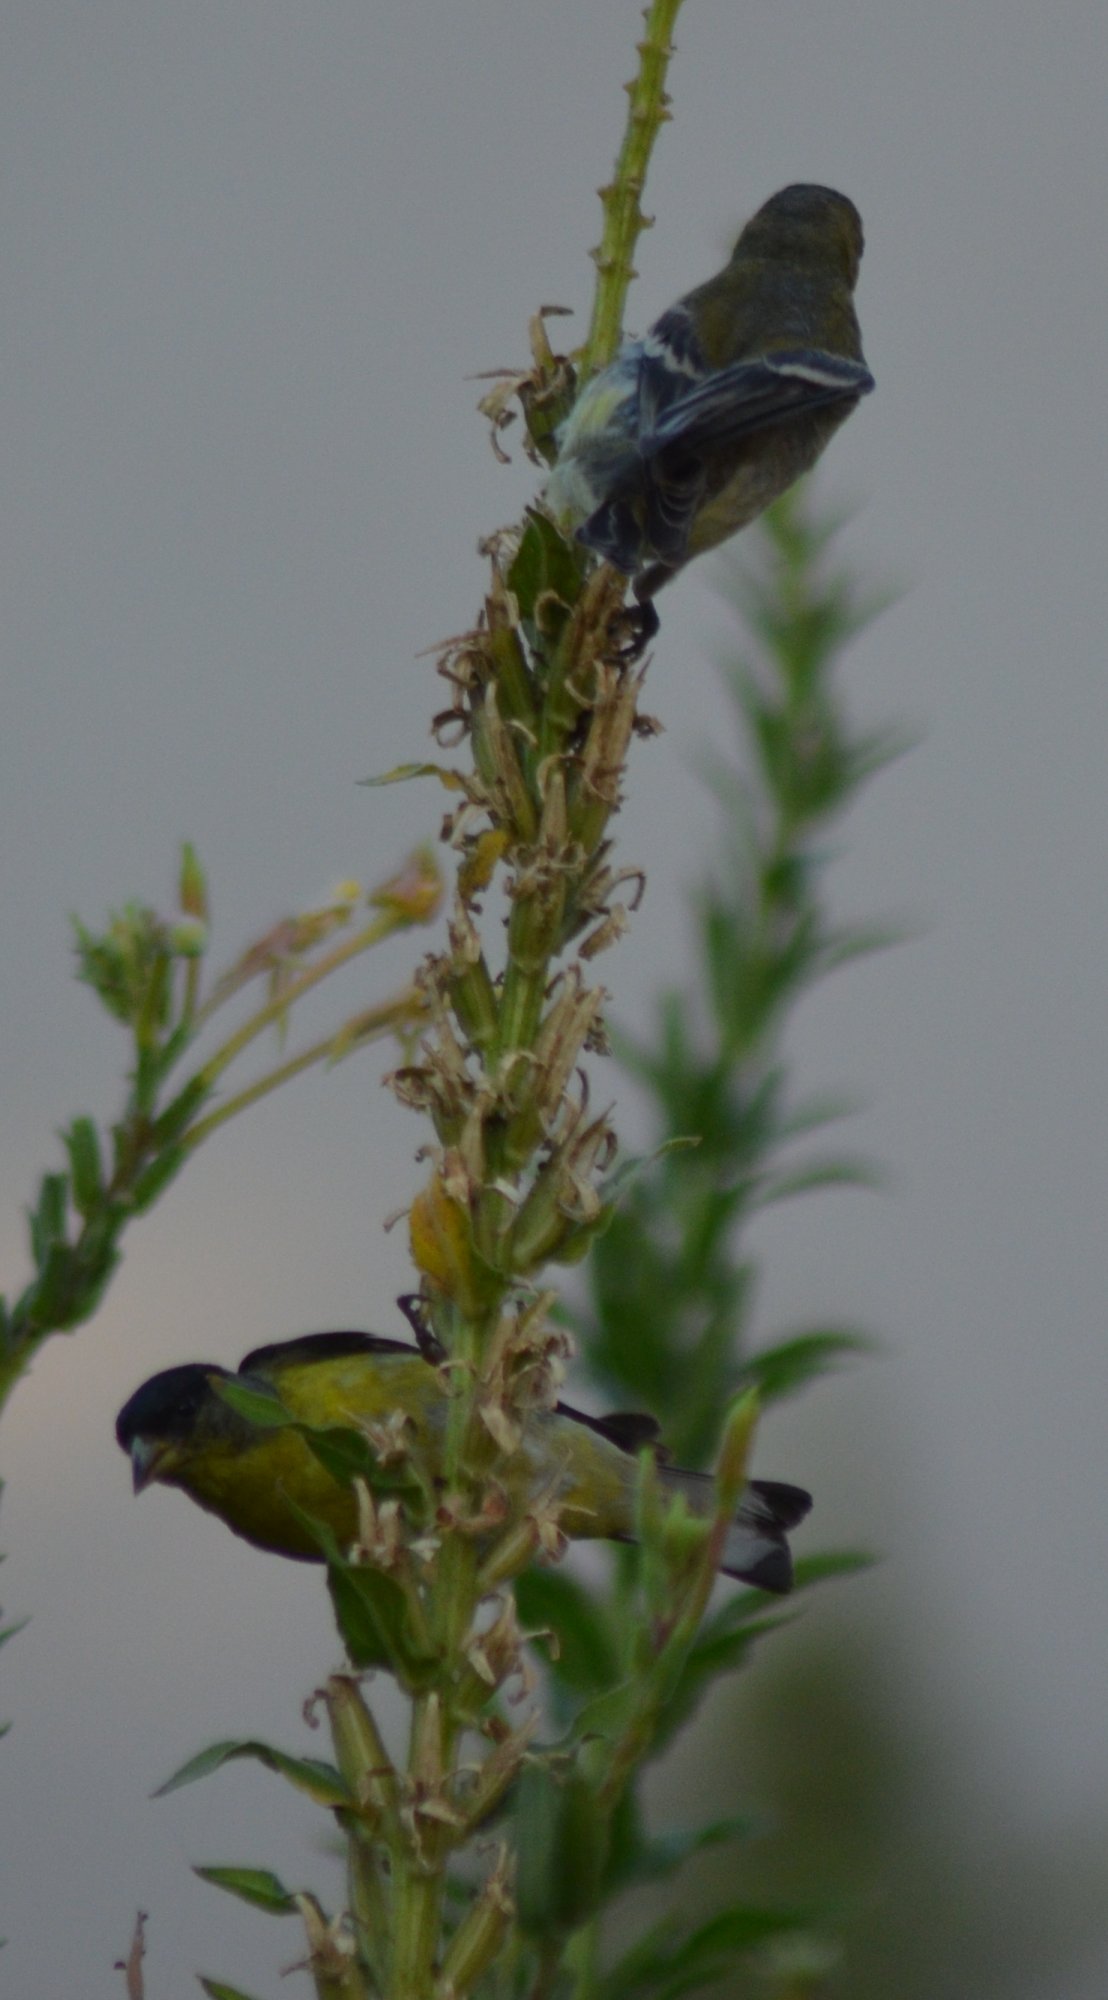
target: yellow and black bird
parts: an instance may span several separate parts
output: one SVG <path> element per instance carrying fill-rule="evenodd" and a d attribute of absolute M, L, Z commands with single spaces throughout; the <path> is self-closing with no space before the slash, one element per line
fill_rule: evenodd
<path fill-rule="evenodd" d="M 439 1370 L 408 1344 L 360 1332 L 326 1332 L 252 1350 L 234 1375 L 213 1363 L 190 1363 L 158 1373 L 136 1390 L 116 1419 L 117 1441 L 131 1459 L 136 1492 L 155 1481 L 178 1487 L 254 1546 L 299 1560 L 322 1560 L 301 1513 L 323 1522 L 343 1547 L 358 1534 L 354 1489 L 331 1475 L 297 1428 L 253 1423 L 222 1398 L 215 1385 L 231 1380 L 278 1399 L 293 1420 L 313 1428 L 390 1427 L 430 1482 L 441 1478 L 449 1402 Z M 633 1539 L 638 1451 L 646 1443 L 658 1450 L 662 1490 L 683 1495 L 691 1512 L 706 1515 L 716 1505 L 713 1479 L 666 1464 L 651 1417 L 591 1418 L 561 1403 L 528 1417 L 519 1448 L 506 1462 L 508 1502 L 521 1513 L 541 1499 L 556 1509 L 560 1528 L 570 1537 Z M 724 1550 L 723 1572 L 767 1591 L 786 1592 L 793 1579 L 787 1532 L 808 1514 L 811 1496 L 794 1485 L 751 1480 L 744 1493 Z"/>

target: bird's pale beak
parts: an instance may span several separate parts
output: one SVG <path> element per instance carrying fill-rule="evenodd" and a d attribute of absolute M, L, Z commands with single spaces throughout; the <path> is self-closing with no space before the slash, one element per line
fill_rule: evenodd
<path fill-rule="evenodd" d="M 137 1495 L 158 1477 L 159 1466 L 165 1454 L 156 1441 L 135 1437 L 129 1449 L 132 1467 L 133 1491 Z"/>

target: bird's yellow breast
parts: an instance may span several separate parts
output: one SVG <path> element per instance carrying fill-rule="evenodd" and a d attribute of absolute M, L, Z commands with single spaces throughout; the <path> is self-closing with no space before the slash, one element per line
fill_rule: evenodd
<path fill-rule="evenodd" d="M 351 1545 L 359 1531 L 355 1491 L 332 1477 L 298 1430 L 257 1428 L 246 1437 L 209 1437 L 199 1448 L 165 1452 L 158 1477 L 180 1487 L 254 1545 L 298 1559 L 318 1560 L 319 1548 L 297 1510 L 325 1523 L 341 1546 Z M 321 1360 L 291 1361 L 265 1374 L 292 1417 L 317 1429 L 348 1428 L 390 1431 L 431 1485 L 443 1480 L 449 1402 L 436 1371 L 418 1356 L 354 1353 Z M 537 1504 L 554 1512 L 569 1537 L 621 1536 L 632 1529 L 635 1460 L 607 1439 L 558 1411 L 533 1413 L 517 1451 L 498 1468 L 513 1508 L 521 1513 Z"/>

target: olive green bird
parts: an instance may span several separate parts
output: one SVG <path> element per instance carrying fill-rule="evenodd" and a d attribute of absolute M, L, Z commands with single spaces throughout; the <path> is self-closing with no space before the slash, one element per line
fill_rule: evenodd
<path fill-rule="evenodd" d="M 190 1363 L 160 1372 L 134 1392 L 116 1419 L 117 1441 L 130 1458 L 136 1493 L 155 1482 L 178 1487 L 252 1545 L 297 1560 L 320 1561 L 320 1551 L 300 1514 L 322 1521 L 345 1547 L 359 1532 L 354 1488 L 331 1475 L 298 1429 L 255 1424 L 218 1394 L 217 1384 L 230 1381 L 278 1398 L 293 1419 L 312 1428 L 380 1426 L 402 1415 L 405 1447 L 430 1478 L 441 1479 L 449 1402 L 438 1370 L 409 1344 L 359 1332 L 326 1332 L 252 1350 L 234 1375 L 213 1363 Z M 541 1499 L 557 1509 L 560 1528 L 570 1537 L 633 1540 L 639 1451 L 645 1443 L 657 1450 L 663 1491 L 683 1495 L 692 1513 L 708 1515 L 717 1502 L 712 1477 L 666 1464 L 653 1419 L 640 1416 L 593 1418 L 560 1404 L 529 1416 L 520 1446 L 508 1463 L 508 1497 L 520 1512 Z M 750 1481 L 729 1532 L 721 1566 L 725 1574 L 778 1594 L 792 1586 L 792 1567 L 787 1532 L 809 1512 L 811 1496 L 790 1484 Z"/>
<path fill-rule="evenodd" d="M 854 203 L 833 188 L 800 182 L 778 191 L 748 221 L 725 268 L 672 305 L 642 338 L 625 340 L 612 362 L 587 381 L 558 436 L 559 456 L 545 488 L 544 505 L 561 528 L 634 580 L 635 596 L 646 602 L 688 562 L 745 527 L 811 467 L 875 380 L 865 363 L 853 300 L 863 249 L 862 222 Z"/>

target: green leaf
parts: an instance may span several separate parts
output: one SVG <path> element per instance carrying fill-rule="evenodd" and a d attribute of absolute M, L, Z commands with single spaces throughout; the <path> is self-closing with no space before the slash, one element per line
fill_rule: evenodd
<path fill-rule="evenodd" d="M 793 1621 L 792 1614 L 780 1612 L 749 1620 L 732 1632 L 720 1631 L 696 1643 L 689 1653 L 656 1726 L 652 1743 L 652 1754 L 659 1753 L 689 1718 L 714 1682 L 741 1667 L 758 1639 Z"/>
<path fill-rule="evenodd" d="M 440 1656 L 413 1630 L 410 1606 L 403 1586 L 386 1571 L 348 1561 L 329 1527 L 299 1507 L 287 1494 L 286 1503 L 318 1544 L 327 1564 L 328 1586 L 339 1629 L 353 1663 L 362 1670 L 383 1666 L 393 1673 L 409 1691 L 418 1691 L 432 1684 L 442 1670 Z"/>
<path fill-rule="evenodd" d="M 139 1044 L 132 1079 L 133 1089 L 132 1100 L 133 1108 L 144 1122 L 154 1118 L 158 1095 L 165 1078 L 166 1067 L 163 1047 L 152 1041 L 146 1041 Z M 140 1022 L 136 1027 L 136 1035 L 142 1035 L 142 1027 Z"/>
<path fill-rule="evenodd" d="M 344 1426 L 330 1426 L 323 1429 L 300 1424 L 301 1434 L 309 1447 L 338 1484 L 349 1484 L 354 1478 L 361 1478 L 373 1489 L 393 1494 L 420 1490 L 420 1483 L 410 1464 L 405 1462 L 383 1467 L 367 1438 L 360 1431 Z"/>
<path fill-rule="evenodd" d="M 518 1924 L 524 1933 L 542 1937 L 559 1928 L 559 1904 L 553 1877 L 555 1862 L 560 1794 L 552 1774 L 545 1764 L 526 1765 L 517 1788 L 515 1818 L 517 1862 L 516 1896 Z"/>
<path fill-rule="evenodd" d="M 754 1906 L 734 1905 L 693 1932 L 675 1956 L 674 1971 L 678 1973 L 694 1969 L 722 1955 L 725 1962 L 773 1938 L 810 1927 L 810 1918 L 807 1913 L 797 1910 L 777 1910 Z M 666 1992 L 688 1990 L 683 1987 L 670 1985 Z"/>
<path fill-rule="evenodd" d="M 517 1921 L 525 1936 L 550 1937 L 576 1928 L 593 1914 L 600 1900 L 606 1842 L 605 1817 L 586 1779 L 577 1770 L 557 1777 L 545 1762 L 533 1761 L 525 1765 L 517 1790 L 515 1819 L 517 1854 Z"/>
<path fill-rule="evenodd" d="M 735 1971 L 734 1959 L 780 1937 L 808 1929 L 807 1919 L 798 1913 L 737 1905 L 683 1938 L 674 1919 L 666 1918 L 643 1937 L 610 1971 L 598 1986 L 598 2000 L 639 2000 L 639 1996 L 651 1995 L 653 2000 L 678 2000 L 678 1996 L 716 1983 Z"/>
<path fill-rule="evenodd" d="M 792 1108 L 782 1114 L 779 1123 L 779 1135 L 782 1141 L 808 1136 L 830 1125 L 859 1114 L 866 1107 L 866 1100 L 860 1093 L 830 1092 L 812 1094 L 793 1104 Z"/>
<path fill-rule="evenodd" d="M 80 1282 L 77 1263 L 70 1245 L 58 1240 L 47 1247 L 41 1262 L 38 1279 L 33 1291 L 33 1311 L 38 1327 L 58 1330 L 83 1315 L 79 1296 L 74 1296 Z"/>
<path fill-rule="evenodd" d="M 198 1981 L 204 1993 L 208 1996 L 208 2000 L 253 2000 L 253 1996 L 247 1994 L 241 1989 L 226 1982 L 197 1974 Z"/>
<path fill-rule="evenodd" d="M 68 1153 L 73 1201 L 77 1212 L 86 1219 L 99 1204 L 103 1190 L 103 1174 L 99 1135 L 94 1120 L 79 1116 L 62 1136 Z"/>
<path fill-rule="evenodd" d="M 65 1238 L 69 1189 L 68 1176 L 62 1173 L 45 1174 L 40 1185 L 38 1201 L 29 1218 L 32 1254 L 36 1268 L 41 1269 L 46 1263 L 52 1249 Z"/>
<path fill-rule="evenodd" d="M 692 1857 L 707 1849 L 737 1839 L 749 1839 L 759 1830 L 760 1822 L 751 1815 L 734 1815 L 694 1828 L 650 1836 L 643 1827 L 633 1792 L 626 1792 L 612 1819 L 610 1854 L 605 1885 L 606 1897 L 645 1883 L 671 1877 Z"/>
<path fill-rule="evenodd" d="M 381 1468 L 368 1440 L 362 1433 L 345 1426 L 331 1426 L 319 1428 L 304 1426 L 302 1432 L 305 1442 L 338 1484 L 349 1484 L 357 1477 L 371 1484 L 381 1483 Z"/>
<path fill-rule="evenodd" d="M 195 1017 L 191 1013 L 180 1020 L 165 1037 L 161 1051 L 163 1076 L 168 1075 L 178 1059 L 196 1038 Z M 212 1092 L 200 1073 L 189 1081 L 186 1092 L 199 1092 L 199 1101 L 203 1102 Z M 175 1099 L 167 1109 L 171 1112 L 180 1099 Z M 156 1121 L 155 1130 L 159 1131 L 161 1121 Z"/>
<path fill-rule="evenodd" d="M 253 1380 L 237 1377 L 215 1378 L 213 1382 L 217 1395 L 239 1415 L 259 1429 L 271 1429 L 297 1427 L 297 1421 L 287 1409 L 275 1391 L 267 1387 L 258 1387 Z"/>
<path fill-rule="evenodd" d="M 664 1918 L 639 1937 L 637 1941 L 596 1985 L 597 2000 L 639 2000 L 639 1996 L 653 1995 L 666 1970 L 679 1933 L 678 1919 L 671 1915 Z"/>
<path fill-rule="evenodd" d="M 25 1617 L 0 1630 L 0 1648 L 5 1644 L 29 1623 L 29 1617 Z"/>
<path fill-rule="evenodd" d="M 327 1808 L 348 1807 L 355 1803 L 337 1768 L 322 1760 L 294 1758 L 256 1739 L 232 1739 L 210 1745 L 183 1765 L 154 1792 L 153 1797 L 162 1797 L 176 1789 L 211 1774 L 233 1760 L 244 1759 L 256 1761 L 283 1777 L 317 1804 Z"/>
<path fill-rule="evenodd" d="M 635 1705 L 636 1688 L 632 1680 L 624 1680 L 595 1697 L 581 1708 L 574 1720 L 573 1735 L 575 1741 L 583 1742 L 593 1735 L 614 1742 L 621 1734 Z"/>
<path fill-rule="evenodd" d="M 795 1613 L 787 1609 L 766 1608 L 775 1601 L 754 1588 L 735 1593 L 704 1621 L 699 1635 L 686 1660 L 679 1679 L 658 1725 L 654 1746 L 661 1749 L 687 1719 L 716 1679 L 741 1667 L 754 1644 L 769 1633 L 793 1621 Z M 793 1596 L 831 1578 L 859 1573 L 872 1565 L 873 1558 L 861 1551 L 839 1551 L 800 1558 L 795 1562 Z"/>
<path fill-rule="evenodd" d="M 130 1206 L 135 1213 L 141 1213 L 150 1208 L 174 1179 L 188 1157 L 186 1148 L 170 1146 L 140 1172 L 132 1185 L 130 1196 Z"/>
<path fill-rule="evenodd" d="M 738 1372 L 738 1385 L 755 1385 L 764 1404 L 796 1393 L 810 1381 L 833 1371 L 848 1358 L 875 1350 L 876 1342 L 858 1330 L 826 1328 L 798 1334 L 750 1356 Z"/>
<path fill-rule="evenodd" d="M 665 1141 L 647 1155 L 628 1155 L 613 1172 L 606 1177 L 603 1185 L 606 1196 L 613 1200 L 619 1199 L 660 1161 L 697 1149 L 703 1143 L 699 1133 L 677 1135 Z"/>
<path fill-rule="evenodd" d="M 899 923 L 894 920 L 875 921 L 871 924 L 851 926 L 828 933 L 824 938 L 823 969 L 827 972 L 835 971 L 864 957 L 913 940 L 919 936 L 921 928 L 906 921 Z"/>
<path fill-rule="evenodd" d="M 876 1565 L 878 1558 L 871 1551 L 830 1551 L 798 1558 L 794 1566 L 794 1594 L 831 1579 L 864 1573 Z"/>
<path fill-rule="evenodd" d="M 253 1906 L 274 1914 L 295 1914 L 298 1908 L 292 1895 L 272 1871 L 253 1867 L 217 1866 L 194 1866 L 193 1871 L 199 1878 L 230 1893 Z"/>
<path fill-rule="evenodd" d="M 328 1586 L 339 1628 L 354 1664 L 363 1669 L 377 1665 L 387 1667 L 409 1692 L 419 1692 L 435 1685 L 442 1671 L 440 1654 L 413 1631 L 409 1602 L 402 1587 L 390 1576 L 367 1565 L 328 1564 Z"/>
<path fill-rule="evenodd" d="M 159 1113 L 153 1124 L 152 1131 L 153 1144 L 159 1154 L 168 1149 L 183 1137 L 198 1112 L 213 1094 L 213 1088 L 200 1073 L 191 1079 Z"/>
<path fill-rule="evenodd" d="M 561 1569 L 531 1567 L 515 1580 L 514 1587 L 518 1611 L 523 1625 L 529 1629 L 548 1628 L 553 1632 L 555 1644 L 543 1637 L 539 1640 L 554 1678 L 576 1692 L 591 1694 L 610 1686 L 618 1671 L 619 1661 L 615 1636 L 596 1599 L 576 1580 Z"/>
<path fill-rule="evenodd" d="M 120 1259 L 120 1252 L 111 1241 L 95 1245 L 87 1239 L 82 1246 L 81 1255 L 70 1263 L 67 1256 L 60 1264 L 58 1290 L 49 1321 L 56 1331 L 65 1331 L 87 1320 L 96 1310 Z M 45 1295 L 45 1279 L 37 1300 L 40 1308 Z M 89 1239 L 96 1228 L 97 1218 L 87 1226 Z M 105 1229 L 118 1230 L 118 1225 L 105 1220 Z"/>
<path fill-rule="evenodd" d="M 407 1688 L 415 1690 L 432 1685 L 440 1668 L 438 1657 L 412 1645 L 408 1628 L 408 1607 L 402 1587 L 386 1573 L 367 1566 L 328 1561 L 328 1585 L 338 1627 L 353 1664 L 362 1670 L 380 1666 L 393 1672 Z"/>
<path fill-rule="evenodd" d="M 687 1860 L 699 1853 L 734 1840 L 749 1840 L 758 1830 L 760 1822 L 753 1814 L 729 1816 L 694 1829 L 675 1830 L 669 1833 L 650 1837 L 644 1843 L 636 1869 L 635 1879 L 643 1881 L 668 1877 L 681 1868 Z"/>
<path fill-rule="evenodd" d="M 568 607 L 575 603 L 581 588 L 581 566 L 574 549 L 560 534 L 548 517 L 535 510 L 530 510 L 527 525 L 508 573 L 508 585 L 518 601 L 521 618 L 529 624 L 534 622 L 539 600 L 550 592 Z"/>
<path fill-rule="evenodd" d="M 763 1208 L 801 1194 L 828 1188 L 858 1187 L 873 1191 L 883 1186 L 885 1176 L 877 1166 L 861 1157 L 844 1155 L 815 1160 L 794 1170 L 767 1174 L 760 1178 L 756 1192 L 756 1205 Z"/>
<path fill-rule="evenodd" d="M 379 787 L 427 776 L 436 777 L 446 789 L 454 791 L 461 789 L 462 780 L 457 772 L 433 762 L 411 762 L 398 765 L 385 773 L 358 780 L 359 784 L 369 787 Z"/>

